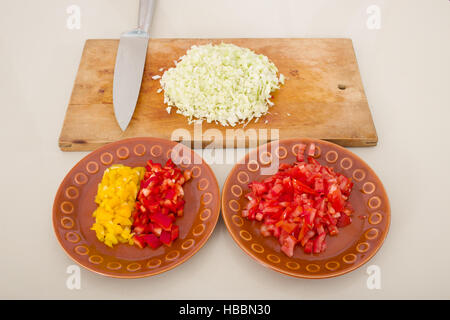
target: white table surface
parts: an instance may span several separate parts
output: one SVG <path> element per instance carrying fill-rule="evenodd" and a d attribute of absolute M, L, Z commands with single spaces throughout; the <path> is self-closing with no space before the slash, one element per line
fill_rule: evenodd
<path fill-rule="evenodd" d="M 377 147 L 351 149 L 377 171 L 389 194 L 392 210 L 391 228 L 383 247 L 367 265 L 346 275 L 326 280 L 309 280 L 292 278 L 264 268 L 250 258 L 233 242 L 221 219 L 207 244 L 189 261 L 168 272 L 152 277 L 134 280 L 121 280 L 104 277 L 81 269 L 81 290 L 68 290 L 66 268 L 73 264 L 58 244 L 52 229 L 51 210 L 54 196 L 62 177 L 87 153 L 65 153 L 58 150 L 57 142 L 85 40 L 91 38 L 118 38 L 121 32 L 133 28 L 137 18 L 138 1 L 114 0 L 2 0 L 0 14 L 0 45 L 1 149 L 0 298 L 125 299 L 247 298 L 251 299 L 398 298 L 450 298 L 450 252 L 447 235 L 450 229 L 449 189 L 450 124 L 450 3 L 446 0 L 420 1 L 392 0 L 315 0 L 159 0 L 152 28 L 152 37 L 351 37 L 353 41 L 364 85 L 379 137 Z M 369 290 L 366 286 L 368 265 L 378 265 L 381 271 L 381 289 Z M 81 29 L 69 30 L 66 26 L 69 5 L 78 5 L 81 10 Z M 366 11 L 371 4 L 381 8 L 381 29 L 370 30 L 366 24 L 369 15 Z M 221 186 L 233 165 L 212 165 Z"/>

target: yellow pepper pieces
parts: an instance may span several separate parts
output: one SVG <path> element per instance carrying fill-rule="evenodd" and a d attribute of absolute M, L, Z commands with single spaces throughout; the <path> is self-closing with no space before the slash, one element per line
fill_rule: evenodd
<path fill-rule="evenodd" d="M 99 241 L 103 242 L 110 247 L 119 243 L 126 243 L 133 244 L 131 229 L 132 221 L 131 215 L 135 207 L 135 202 L 139 187 L 140 182 L 144 175 L 145 169 L 141 167 L 132 168 L 124 165 L 113 165 L 105 171 L 101 182 L 98 186 L 98 190 L 95 200 L 99 207 L 94 211 L 95 222 L 90 229 L 94 230 Z"/>

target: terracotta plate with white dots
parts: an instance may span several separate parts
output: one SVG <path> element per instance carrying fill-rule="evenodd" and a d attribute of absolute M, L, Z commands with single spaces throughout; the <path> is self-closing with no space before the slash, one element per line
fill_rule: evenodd
<path fill-rule="evenodd" d="M 347 149 L 325 141 L 309 139 L 288 139 L 274 142 L 264 145 L 252 151 L 233 168 L 226 181 L 222 193 L 222 214 L 228 230 L 239 246 L 250 256 L 265 266 L 282 273 L 299 278 L 328 278 L 344 274 L 359 267 L 372 258 L 381 246 L 387 234 L 390 223 L 390 207 L 388 198 L 382 183 L 372 169 L 362 160 Z M 241 217 L 241 210 L 245 208 L 248 201 L 244 196 L 251 190 L 247 187 L 250 181 L 261 180 L 277 172 L 279 163 L 295 163 L 299 142 L 309 145 L 314 142 L 317 146 L 315 158 L 323 165 L 331 166 L 335 171 L 352 178 L 354 185 L 349 201 L 355 210 L 352 219 L 352 223 L 344 228 L 340 228 L 337 236 L 327 236 L 327 249 L 319 254 L 305 254 L 300 246 L 295 247 L 294 256 L 290 258 L 281 251 L 278 241 L 275 237 L 265 237 L 261 235 L 260 228 L 261 222 L 248 220 Z"/>
<path fill-rule="evenodd" d="M 194 255 L 206 242 L 212 233 L 218 220 L 220 208 L 220 197 L 219 188 L 214 173 L 201 157 L 185 146 L 172 141 L 154 138 L 134 138 L 115 142 L 104 146 L 91 153 L 76 164 L 63 180 L 55 197 L 53 209 L 53 223 L 56 236 L 66 253 L 75 261 L 89 270 L 108 276 L 120 278 L 136 278 L 154 275 L 171 269 L 184 262 Z M 97 206 L 94 199 L 105 169 L 114 164 L 121 164 L 133 167 L 144 166 L 149 159 L 155 162 L 165 164 L 169 157 L 183 170 L 192 170 L 192 179 L 183 185 L 186 201 L 183 217 L 177 218 L 176 222 L 180 229 L 179 238 L 174 241 L 171 247 L 163 246 L 155 250 L 148 247 L 141 249 L 134 245 L 120 244 L 110 248 L 97 240 L 95 232 L 90 229 L 94 221 L 92 214 Z"/>

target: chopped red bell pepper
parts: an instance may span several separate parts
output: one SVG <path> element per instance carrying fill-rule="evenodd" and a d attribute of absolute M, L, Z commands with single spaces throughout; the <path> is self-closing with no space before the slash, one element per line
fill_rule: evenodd
<path fill-rule="evenodd" d="M 147 245 L 155 249 L 164 244 L 168 246 L 179 237 L 179 227 L 175 225 L 176 217 L 182 216 L 185 202 L 183 199 L 184 193 L 182 185 L 191 179 L 192 174 L 189 170 L 181 171 L 169 158 L 164 167 L 158 163 L 153 163 L 150 159 L 145 167 L 146 171 L 139 190 L 136 203 L 136 208 L 132 215 L 133 220 L 132 231 L 135 234 L 133 239 L 138 246 L 142 248 Z"/>
<path fill-rule="evenodd" d="M 154 249 L 155 249 L 161 246 L 162 244 L 162 243 L 158 237 L 154 234 L 147 234 L 142 236 L 146 243 L 147 244 Z"/>

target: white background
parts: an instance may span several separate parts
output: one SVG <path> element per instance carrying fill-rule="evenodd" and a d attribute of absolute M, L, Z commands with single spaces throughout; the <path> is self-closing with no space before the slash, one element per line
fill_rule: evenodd
<path fill-rule="evenodd" d="M 364 85 L 379 137 L 377 147 L 352 149 L 376 171 L 386 187 L 392 206 L 392 224 L 386 242 L 370 263 L 349 274 L 328 280 L 307 280 L 288 277 L 262 267 L 241 251 L 228 234 L 222 220 L 205 246 L 189 261 L 168 272 L 153 277 L 134 280 L 110 279 L 81 269 L 81 290 L 68 290 L 66 268 L 73 263 L 61 249 L 53 233 L 51 211 L 54 196 L 62 177 L 87 153 L 63 153 L 58 149 L 57 142 L 85 40 L 91 38 L 118 38 L 121 32 L 136 27 L 138 1 L 122 0 L 10 0 L 0 0 L 0 96 L 1 100 L 0 133 L 1 138 L 0 177 L 0 298 L 42 298 L 87 299 L 91 298 L 148 299 L 215 298 L 298 299 L 347 298 L 450 298 L 450 251 L 448 241 L 450 222 L 449 120 L 450 116 L 450 2 L 446 0 L 419 1 L 395 0 L 319 0 L 159 0 L 152 27 L 152 37 L 349 37 L 353 40 Z M 73 3 L 81 7 L 81 30 L 66 29 L 66 8 Z M 366 269 L 371 263 L 381 267 L 381 290 L 368 290 Z M 381 7 L 381 30 L 369 30 L 366 25 L 369 16 L 365 11 L 371 4 Z M 232 165 L 214 165 L 213 169 L 221 186 Z"/>

